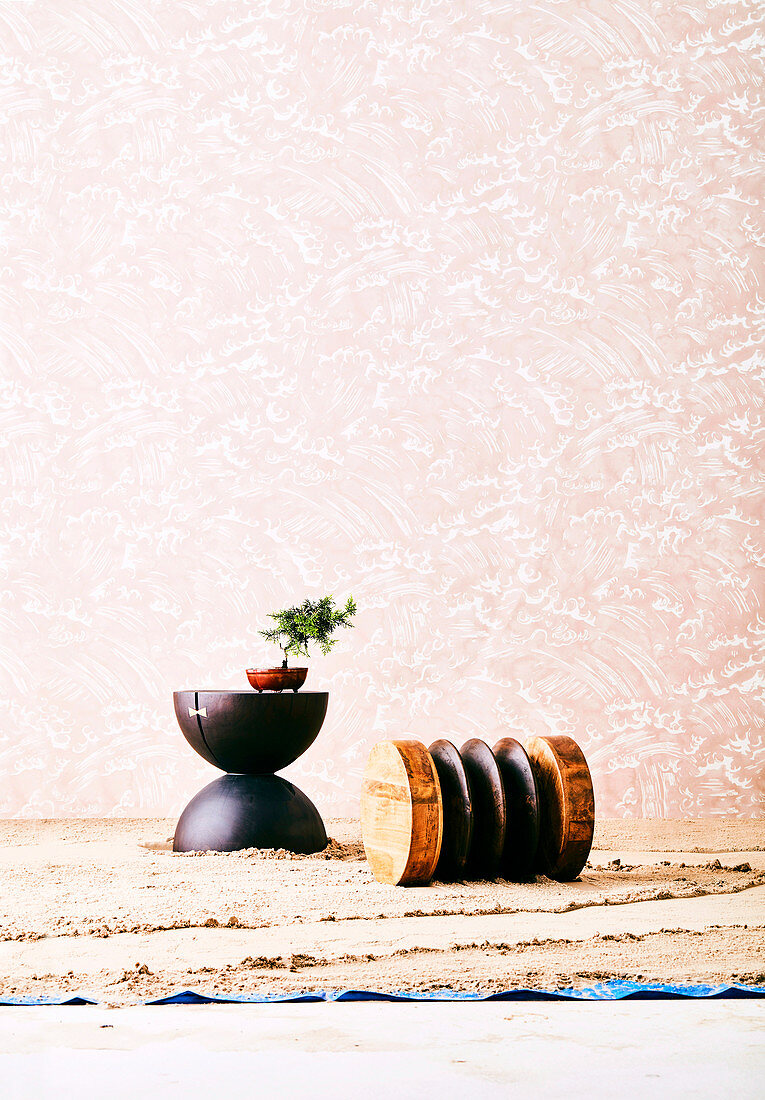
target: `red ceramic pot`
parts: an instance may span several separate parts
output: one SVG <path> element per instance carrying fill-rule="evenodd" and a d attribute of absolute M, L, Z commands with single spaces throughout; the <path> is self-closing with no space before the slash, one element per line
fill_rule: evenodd
<path fill-rule="evenodd" d="M 246 674 L 251 686 L 259 692 L 266 690 L 280 692 L 286 689 L 291 689 L 296 693 L 306 680 L 308 669 L 305 667 L 289 668 L 278 667 L 266 669 L 247 669 Z"/>

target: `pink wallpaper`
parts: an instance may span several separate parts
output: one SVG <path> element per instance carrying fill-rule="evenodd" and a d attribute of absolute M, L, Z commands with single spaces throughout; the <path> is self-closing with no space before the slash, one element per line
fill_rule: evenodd
<path fill-rule="evenodd" d="M 761 510 L 762 360 L 762 5 L 695 0 L 489 0 L 263 0 L 69 0 L 64 4 L 0 0 L 0 434 L 3 505 L 0 517 L 0 813 L 11 816 L 175 814 L 212 773 L 187 747 L 173 719 L 174 687 L 246 687 L 243 668 L 278 656 L 257 637 L 268 611 L 326 591 L 358 599 L 358 625 L 329 658 L 315 657 L 306 687 L 330 687 L 330 713 L 318 742 L 289 773 L 327 814 L 354 812 L 367 750 L 380 737 L 454 738 L 568 732 L 586 749 L 601 814 L 667 816 L 761 813 L 763 795 Z"/>

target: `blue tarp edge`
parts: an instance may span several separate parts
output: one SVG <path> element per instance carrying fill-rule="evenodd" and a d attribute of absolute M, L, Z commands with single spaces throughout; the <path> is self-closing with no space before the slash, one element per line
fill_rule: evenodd
<path fill-rule="evenodd" d="M 193 990 L 183 990 L 169 996 L 144 1002 L 145 1005 L 203 1004 L 267 1004 L 365 1001 L 404 1002 L 449 1002 L 470 1001 L 481 1002 L 504 1001 L 650 1000 L 688 998 L 727 999 L 765 998 L 765 985 L 727 984 L 682 984 L 638 983 L 620 979 L 576 989 L 549 990 L 521 988 L 486 994 L 445 989 L 427 993 L 365 990 L 312 991 L 289 995 L 211 995 Z M 63 999 L 48 998 L 26 999 L 1 999 L 0 1007 L 98 1005 L 99 1001 L 89 996 L 78 995 Z"/>

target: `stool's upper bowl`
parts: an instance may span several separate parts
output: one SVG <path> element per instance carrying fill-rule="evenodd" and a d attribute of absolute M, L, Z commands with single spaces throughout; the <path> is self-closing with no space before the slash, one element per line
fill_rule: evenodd
<path fill-rule="evenodd" d="M 189 691 L 176 691 L 173 696 L 176 716 L 186 740 L 206 761 L 228 773 L 267 774 L 279 771 L 300 757 L 316 739 L 325 718 L 328 702 L 328 692 L 309 692 L 261 694 L 255 691 Z"/>

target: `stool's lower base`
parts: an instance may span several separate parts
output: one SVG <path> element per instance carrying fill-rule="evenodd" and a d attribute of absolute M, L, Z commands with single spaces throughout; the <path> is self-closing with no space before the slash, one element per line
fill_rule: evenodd
<path fill-rule="evenodd" d="M 270 775 L 226 774 L 208 784 L 191 800 L 182 813 L 176 828 L 173 846 L 174 852 L 207 851 L 235 851 L 247 848 L 283 848 L 296 853 L 310 853 L 322 850 L 327 845 L 327 837 L 321 817 L 310 799 L 294 785 L 279 776 Z"/>

